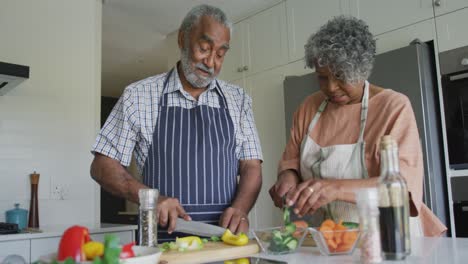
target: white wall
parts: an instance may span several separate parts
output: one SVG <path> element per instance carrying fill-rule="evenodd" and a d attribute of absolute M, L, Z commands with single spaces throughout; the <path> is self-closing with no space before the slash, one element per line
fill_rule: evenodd
<path fill-rule="evenodd" d="M 30 66 L 30 78 L 22 83 L 4 96 L 0 96 L 0 223 L 5 220 L 4 210 L 13 208 L 14 202 L 20 202 L 22 208 L 29 209 L 30 189 L 29 174 L 35 171 L 41 174 L 39 185 L 39 206 L 40 226 L 46 226 L 56 224 L 95 223 L 99 218 L 99 201 L 97 185 L 89 177 L 89 168 L 92 156 L 89 152 L 99 127 L 101 59 L 101 15 L 102 5 L 100 0 L 2 0 L 0 8 L 0 61 Z M 58 186 L 64 190 L 63 200 L 52 191 Z"/>

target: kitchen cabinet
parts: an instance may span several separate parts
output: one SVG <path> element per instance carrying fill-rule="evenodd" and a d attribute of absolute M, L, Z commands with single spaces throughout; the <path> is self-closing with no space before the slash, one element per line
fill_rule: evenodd
<path fill-rule="evenodd" d="M 436 39 L 435 28 L 435 19 L 430 19 L 402 28 L 376 36 L 377 48 L 377 54 L 383 53 L 392 50 L 404 47 L 409 45 L 416 38 L 424 42 Z"/>
<path fill-rule="evenodd" d="M 28 263 L 37 261 L 40 257 L 57 251 L 63 231 L 68 227 L 55 227 L 47 228 L 43 228 L 43 233 L 26 233 L 6 235 L 0 236 L 0 264 L 6 256 L 14 254 L 22 256 Z M 106 224 L 89 225 L 88 227 L 92 240 L 103 242 L 105 234 L 113 234 L 120 238 L 120 244 L 126 244 L 135 241 L 135 230 L 138 226 L 128 225 Z"/>
<path fill-rule="evenodd" d="M 287 0 L 286 4 L 288 27 L 288 32 L 289 62 L 292 62 L 304 57 L 304 46 L 310 35 L 318 30 L 326 22 L 333 17 L 342 14 L 349 14 L 350 10 L 348 4 L 341 0 L 314 1 L 306 0 Z"/>
<path fill-rule="evenodd" d="M 7 256 L 12 255 L 19 255 L 29 263 L 30 257 L 30 240 L 16 240 L 18 241 L 0 242 L 0 263 L 3 263 L 3 261 Z"/>
<path fill-rule="evenodd" d="M 231 48 L 226 55 L 221 73 L 219 78 L 223 80 L 232 81 L 287 63 L 288 50 L 287 45 L 286 18 L 284 1 L 283 2 L 242 21 L 235 24 L 230 44 Z"/>
<path fill-rule="evenodd" d="M 61 236 L 57 236 L 53 237 L 44 238 L 36 239 L 31 239 L 31 260 L 36 261 L 42 256 L 56 251 L 58 247 L 60 242 Z M 126 244 L 131 242 L 135 240 L 132 232 L 126 231 L 122 231 L 120 232 L 113 232 L 112 234 L 116 235 L 120 240 L 120 244 Z M 92 240 L 97 241 L 104 242 L 104 237 L 106 233 L 91 233 L 90 235 Z"/>
<path fill-rule="evenodd" d="M 257 74 L 246 78 L 246 85 L 250 91 L 253 102 L 253 112 L 263 152 L 263 162 L 262 166 L 263 182 L 261 192 L 257 200 L 255 208 L 256 222 L 257 228 L 262 228 L 280 225 L 281 213 L 279 209 L 275 208 L 268 192 L 269 188 L 276 182 L 278 162 L 282 155 L 285 145 L 285 132 L 284 128 L 285 124 L 283 90 L 283 82 L 285 74 L 285 66 L 283 66 Z"/>
<path fill-rule="evenodd" d="M 436 24 L 439 48 L 439 52 L 441 52 L 457 48 L 468 45 L 468 36 L 466 28 L 468 24 L 468 7 L 442 16 L 436 17 Z"/>
<path fill-rule="evenodd" d="M 376 35 L 403 27 L 421 21 L 432 18 L 433 14 L 432 0 L 394 0 L 390 1 L 386 0 L 349 0 L 351 8 L 351 15 L 355 16 L 365 21 L 369 26 L 372 33 Z"/>
<path fill-rule="evenodd" d="M 468 0 L 433 0 L 434 8 L 434 12 L 436 16 L 439 16 L 460 9 L 468 7 Z"/>

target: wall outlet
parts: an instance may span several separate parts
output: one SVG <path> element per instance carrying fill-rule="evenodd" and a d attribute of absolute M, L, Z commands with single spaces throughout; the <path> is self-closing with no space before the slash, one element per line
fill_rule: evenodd
<path fill-rule="evenodd" d="M 53 188 L 52 193 L 52 199 L 57 200 L 64 200 L 66 199 L 68 195 L 68 191 L 66 187 L 65 186 L 57 185 Z"/>

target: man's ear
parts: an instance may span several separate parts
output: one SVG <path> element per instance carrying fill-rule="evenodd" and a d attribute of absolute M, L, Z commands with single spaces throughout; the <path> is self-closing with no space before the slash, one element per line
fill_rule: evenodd
<path fill-rule="evenodd" d="M 178 36 L 178 45 L 180 50 L 182 50 L 184 46 L 184 33 L 180 30 L 179 29 Z"/>

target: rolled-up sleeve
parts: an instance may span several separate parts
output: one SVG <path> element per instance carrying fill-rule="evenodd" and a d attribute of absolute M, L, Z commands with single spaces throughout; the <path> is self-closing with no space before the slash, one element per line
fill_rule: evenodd
<path fill-rule="evenodd" d="M 251 97 L 244 93 L 244 103 L 242 109 L 241 125 L 242 125 L 241 132 L 242 130 L 243 138 L 242 145 L 240 153 L 240 160 L 249 160 L 256 159 L 263 160 L 262 151 L 258 134 L 256 126 L 252 109 L 252 101 Z"/>
<path fill-rule="evenodd" d="M 91 151 L 93 154 L 98 153 L 119 161 L 124 166 L 129 166 L 131 161 L 132 153 L 135 146 L 138 130 L 138 116 L 135 107 L 133 97 L 132 88 L 127 87 L 122 95 L 117 102 L 97 137 Z"/>

